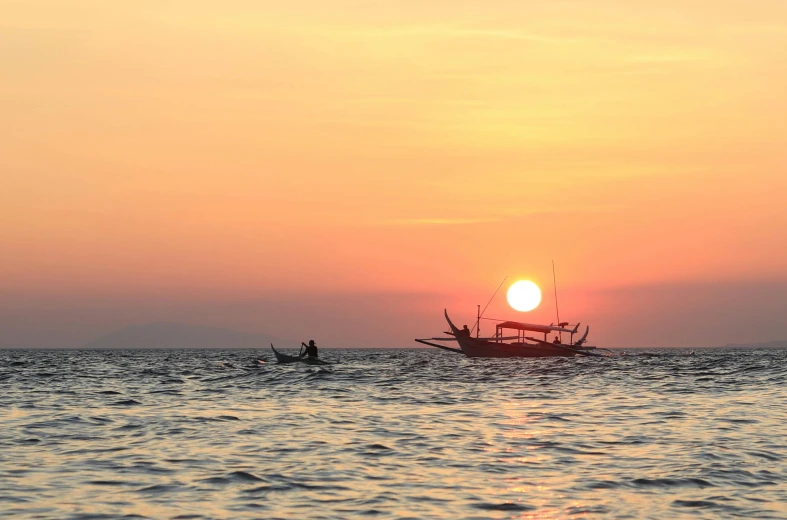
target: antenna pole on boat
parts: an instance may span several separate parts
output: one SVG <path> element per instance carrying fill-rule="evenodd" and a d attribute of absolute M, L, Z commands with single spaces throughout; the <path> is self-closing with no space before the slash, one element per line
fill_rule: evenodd
<path fill-rule="evenodd" d="M 479 311 L 477 315 L 477 322 L 475 328 L 477 328 L 477 337 L 479 337 L 480 327 L 480 319 L 483 315 L 491 302 L 494 298 L 494 297 L 505 282 L 509 276 L 506 276 L 493 294 L 489 301 L 484 308 L 483 311 L 480 311 L 480 305 L 478 305 Z M 472 329 L 471 332 L 472 334 Z"/>
<path fill-rule="evenodd" d="M 553 274 L 553 284 L 555 296 L 555 301 L 557 320 L 557 324 L 559 328 L 560 326 L 559 311 L 557 293 L 556 282 L 555 267 L 554 260 L 552 260 Z M 559 338 L 562 343 L 562 332 L 559 332 Z"/>
<path fill-rule="evenodd" d="M 477 320 L 476 327 L 477 339 L 480 335 L 480 318 L 481 314 L 480 305 L 479 303 L 477 306 Z"/>

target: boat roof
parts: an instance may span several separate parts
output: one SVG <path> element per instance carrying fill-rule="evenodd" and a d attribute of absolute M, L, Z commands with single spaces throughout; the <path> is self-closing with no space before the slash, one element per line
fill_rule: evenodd
<path fill-rule="evenodd" d="M 538 332 L 546 334 L 552 332 L 559 332 L 574 333 L 573 329 L 550 325 L 544 325 L 532 324 L 510 321 L 506 321 L 501 323 L 497 324 L 497 328 L 513 329 L 516 330 Z"/>

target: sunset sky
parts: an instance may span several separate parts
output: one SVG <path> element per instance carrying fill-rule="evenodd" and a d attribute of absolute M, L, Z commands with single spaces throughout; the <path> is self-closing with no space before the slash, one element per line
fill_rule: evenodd
<path fill-rule="evenodd" d="M 545 292 L 542 306 L 526 314 L 508 308 L 502 290 L 487 312 L 488 316 L 534 322 L 554 320 L 551 260 L 557 265 L 561 318 L 591 325 L 591 343 L 601 346 L 705 346 L 787 339 L 787 2 L 727 0 L 396 1 L 0 0 L 0 346 L 75 346 L 126 325 L 160 320 L 219 326 L 336 346 L 416 346 L 411 340 L 444 331 L 443 307 L 461 323 L 470 321 L 503 279 L 533 279 Z"/>

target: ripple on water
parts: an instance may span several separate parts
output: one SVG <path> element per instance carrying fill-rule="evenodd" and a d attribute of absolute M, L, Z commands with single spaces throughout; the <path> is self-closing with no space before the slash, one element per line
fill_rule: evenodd
<path fill-rule="evenodd" d="M 127 399 L 125 400 L 117 401 L 109 404 L 112 406 L 134 406 L 141 405 L 142 403 L 133 399 Z"/>
<path fill-rule="evenodd" d="M 715 487 L 715 485 L 705 480 L 698 478 L 670 478 L 648 479 L 640 478 L 632 481 L 631 484 L 635 487 L 643 487 L 648 488 L 652 487 L 659 488 L 686 487 L 704 488 L 709 487 Z"/>

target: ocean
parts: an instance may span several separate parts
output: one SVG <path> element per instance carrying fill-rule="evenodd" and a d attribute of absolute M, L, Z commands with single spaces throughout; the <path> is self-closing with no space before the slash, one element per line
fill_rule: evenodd
<path fill-rule="evenodd" d="M 0 350 L 0 517 L 50 519 L 154 518 L 168 519 L 247 518 L 542 518 L 787 518 L 787 350 L 766 349 L 640 350 L 610 358 L 478 359 L 430 349 L 321 350 L 321 356 L 335 366 L 275 365 L 270 351 L 262 350 L 126 350 L 122 351 Z"/>

